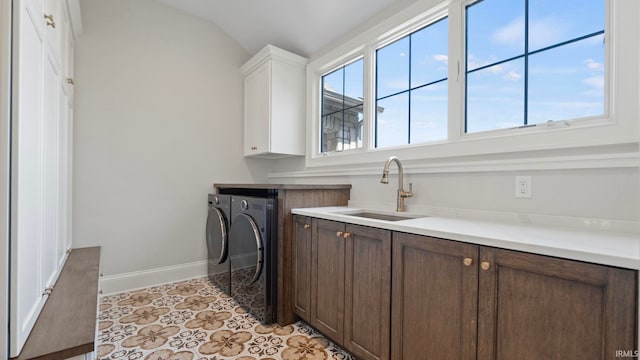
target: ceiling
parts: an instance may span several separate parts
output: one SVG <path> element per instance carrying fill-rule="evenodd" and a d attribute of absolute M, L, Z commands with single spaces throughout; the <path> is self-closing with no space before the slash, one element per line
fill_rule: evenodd
<path fill-rule="evenodd" d="M 307 57 L 310 56 L 342 35 L 352 30 L 385 8 L 402 3 L 410 3 L 415 0 L 243 0 L 156 0 L 162 3 L 217 24 L 221 28 L 252 55 L 256 53 L 268 43 Z"/>

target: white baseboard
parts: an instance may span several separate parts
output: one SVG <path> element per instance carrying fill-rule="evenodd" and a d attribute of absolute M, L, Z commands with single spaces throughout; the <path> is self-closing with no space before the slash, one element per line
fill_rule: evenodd
<path fill-rule="evenodd" d="M 101 277 L 99 285 L 102 296 L 107 295 L 135 290 L 148 287 L 206 276 L 208 275 L 208 262 L 204 260 L 195 262 L 140 271 L 113 275 Z M 247 256 L 242 255 L 231 258 L 239 269 L 253 265 Z M 226 271 L 226 265 L 218 265 L 218 269 L 214 270 L 213 273 L 220 273 Z"/>
<path fill-rule="evenodd" d="M 207 276 L 208 272 L 207 267 L 207 260 L 146 270 L 120 274 L 105 276 L 100 279 L 100 289 L 103 295 L 118 293 L 168 283 L 200 277 Z"/>

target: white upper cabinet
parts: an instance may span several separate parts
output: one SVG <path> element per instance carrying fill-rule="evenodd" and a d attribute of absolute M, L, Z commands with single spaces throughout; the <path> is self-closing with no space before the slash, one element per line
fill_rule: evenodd
<path fill-rule="evenodd" d="M 305 70 L 307 59 L 270 45 L 268 45 L 240 68 L 244 77 L 244 156 L 250 156 L 272 158 L 300 155 L 305 155 Z"/>

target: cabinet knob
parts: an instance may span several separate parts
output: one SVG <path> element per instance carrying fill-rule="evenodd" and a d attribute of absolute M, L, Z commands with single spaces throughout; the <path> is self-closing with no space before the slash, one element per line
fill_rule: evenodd
<path fill-rule="evenodd" d="M 257 146 L 253 146 L 252 145 L 251 150 L 257 150 Z"/>
<path fill-rule="evenodd" d="M 463 263 L 465 266 L 469 266 L 473 263 L 473 259 L 471 258 L 464 258 L 463 261 Z"/>
<path fill-rule="evenodd" d="M 348 238 L 352 236 L 352 234 L 348 232 L 346 232 L 343 234 L 343 238 L 347 239 Z"/>
<path fill-rule="evenodd" d="M 304 229 L 308 229 L 312 227 L 311 226 L 310 224 L 304 224 Z"/>
<path fill-rule="evenodd" d="M 482 270 L 489 270 L 490 267 L 490 263 L 486 261 L 481 262 L 481 266 L 480 264 Z"/>
<path fill-rule="evenodd" d="M 52 14 L 47 15 L 46 13 L 44 16 L 44 17 L 46 20 L 46 25 L 51 27 L 54 28 L 56 27 L 55 24 L 54 18 Z"/>
<path fill-rule="evenodd" d="M 74 80 L 71 78 L 67 78 L 67 80 L 66 80 L 68 84 L 73 85 L 74 85 Z"/>
<path fill-rule="evenodd" d="M 336 234 L 337 237 L 342 237 L 344 233 L 341 231 L 337 231 Z"/>

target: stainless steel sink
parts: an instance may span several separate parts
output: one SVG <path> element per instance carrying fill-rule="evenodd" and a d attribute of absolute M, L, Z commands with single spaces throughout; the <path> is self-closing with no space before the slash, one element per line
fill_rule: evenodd
<path fill-rule="evenodd" d="M 360 212 L 348 213 L 342 213 L 342 215 L 352 216 L 359 217 L 374 219 L 388 221 L 398 221 L 412 219 L 420 217 L 425 217 L 423 216 L 419 216 L 407 214 L 386 214 L 364 211 Z"/>

